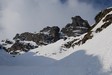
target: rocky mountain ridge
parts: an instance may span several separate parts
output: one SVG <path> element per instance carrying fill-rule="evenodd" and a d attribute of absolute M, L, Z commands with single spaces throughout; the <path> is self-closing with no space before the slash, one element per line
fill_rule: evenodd
<path fill-rule="evenodd" d="M 53 43 L 61 39 L 62 39 L 66 40 L 68 36 L 69 37 L 73 36 L 74 37 L 79 36 L 85 33 L 91 28 L 89 24 L 86 20 L 84 20 L 79 16 L 74 16 L 76 17 L 72 17 L 72 23 L 67 24 L 66 26 L 61 29 L 57 26 L 50 27 L 48 26 L 44 28 L 37 33 L 23 32 L 25 33 L 20 34 L 16 34 L 14 38 L 13 37 L 13 42 L 10 40 L 6 40 L 2 41 L 2 45 L 3 47 L 8 53 L 13 54 L 17 54 L 18 52 L 18 50 L 27 52 L 28 51 L 31 49 L 37 48 L 38 46 L 47 45 L 51 43 Z M 31 41 L 35 43 L 37 44 L 35 46 L 31 44 Z M 23 41 L 30 41 L 29 42 L 29 43 L 27 42 L 27 43 Z M 10 45 L 8 48 L 7 45 Z"/>
<path fill-rule="evenodd" d="M 99 12 L 95 18 L 95 23 L 86 34 L 85 33 L 81 39 L 80 37 L 76 39 L 72 39 L 74 40 L 67 42 L 68 43 L 64 44 L 64 47 L 68 48 L 73 47 L 76 45 L 81 45 L 85 43 L 90 39 L 92 39 L 95 35 L 95 34 L 99 33 L 103 30 L 107 28 L 108 26 L 112 24 L 112 15 L 111 11 L 112 13 L 112 8 L 109 8 L 104 10 L 100 12 Z M 99 24 L 101 25 L 97 27 L 98 24 Z"/>
<path fill-rule="evenodd" d="M 110 14 L 108 13 L 112 11 L 112 8 L 107 8 L 109 9 L 106 9 L 98 13 L 98 14 L 95 18 L 95 24 L 91 27 L 86 20 L 84 20 L 79 16 L 72 17 L 72 23 L 67 24 L 64 28 L 61 29 L 57 26 L 49 27 L 49 26 L 44 28 L 37 33 L 23 32 L 25 33 L 19 34 L 15 34 L 17 35 L 13 38 L 13 42 L 9 40 L 6 40 L 2 41 L 1 46 L 2 44 L 2 46 L 8 53 L 13 54 L 17 54 L 23 51 L 24 52 L 26 52 L 32 49 L 38 48 L 40 46 L 47 45 L 53 43 L 54 43 L 59 40 L 62 39 L 66 40 L 67 39 L 70 37 L 74 37 L 75 38 L 69 41 L 64 44 L 63 44 L 62 48 L 68 48 L 73 47 L 78 45 L 79 46 L 85 43 L 90 39 L 91 39 L 95 36 L 93 35 L 101 32 L 101 31 L 110 25 L 111 25 L 112 21 L 112 16 L 111 12 Z M 97 26 L 98 23 L 101 23 L 100 26 Z M 80 37 L 81 35 L 81 39 Z"/>

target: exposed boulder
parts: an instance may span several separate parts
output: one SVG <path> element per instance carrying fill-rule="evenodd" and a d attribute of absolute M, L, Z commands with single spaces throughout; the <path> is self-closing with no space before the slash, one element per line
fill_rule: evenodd
<path fill-rule="evenodd" d="M 61 32 L 65 34 L 67 36 L 76 36 L 74 37 L 79 36 L 80 36 L 80 35 L 85 33 L 89 30 L 90 26 L 88 22 L 85 20 L 84 20 L 79 16 L 74 16 L 76 17 L 72 17 L 72 23 L 67 24 L 64 28 L 62 28 Z"/>

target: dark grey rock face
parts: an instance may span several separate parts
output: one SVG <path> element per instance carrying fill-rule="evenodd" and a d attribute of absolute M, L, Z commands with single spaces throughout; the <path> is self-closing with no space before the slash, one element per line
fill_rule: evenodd
<path fill-rule="evenodd" d="M 82 34 L 86 33 L 90 27 L 89 23 L 85 20 L 84 20 L 79 16 L 74 16 L 76 17 L 72 17 L 72 23 L 67 24 L 64 28 L 62 28 L 61 32 L 65 34 L 65 35 L 70 37 L 71 36 L 80 36 Z"/>
<path fill-rule="evenodd" d="M 29 42 L 25 42 L 23 41 L 17 40 L 14 42 L 13 42 L 9 40 L 3 40 L 1 45 L 0 46 L 0 47 L 6 51 L 7 52 L 11 54 L 17 54 L 22 51 L 26 52 L 30 50 L 31 49 L 37 48 L 38 46 L 37 45 L 33 45 L 33 44 Z"/>
<path fill-rule="evenodd" d="M 9 48 L 6 50 L 11 54 L 16 54 L 20 52 L 17 52 L 17 50 L 27 52 L 31 49 L 37 48 L 39 46 L 35 46 L 29 43 L 20 42 L 19 40 L 17 41 Z"/>
<path fill-rule="evenodd" d="M 96 23 L 98 23 L 105 15 L 111 11 L 112 11 L 112 8 L 108 8 L 110 9 L 106 9 L 98 13 L 95 18 Z"/>
<path fill-rule="evenodd" d="M 60 35 L 59 30 L 60 32 L 60 28 L 56 26 L 53 26 L 50 31 L 50 34 L 53 38 L 53 42 L 55 42 L 60 39 Z"/>
<path fill-rule="evenodd" d="M 52 27 L 47 27 L 40 31 L 41 33 L 48 34 L 50 38 L 53 38 L 49 40 L 52 40 L 52 42 L 55 42 L 60 39 L 60 28 L 58 26 L 54 26 Z"/>
<path fill-rule="evenodd" d="M 28 41 L 32 41 L 36 43 L 38 45 L 47 45 L 47 44 L 55 42 L 60 39 L 60 32 L 59 34 L 60 28 L 58 26 L 55 26 L 51 27 L 47 27 L 42 30 L 38 33 L 31 33 L 27 32 L 20 34 L 16 34 L 16 36 L 12 39 L 17 40 L 18 40 L 18 39 L 22 41 L 25 41 L 23 40 Z"/>

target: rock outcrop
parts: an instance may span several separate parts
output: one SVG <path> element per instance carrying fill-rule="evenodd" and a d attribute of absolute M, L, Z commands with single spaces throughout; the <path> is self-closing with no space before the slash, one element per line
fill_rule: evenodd
<path fill-rule="evenodd" d="M 14 41 L 6 40 L 2 40 L 0 48 L 1 47 L 2 48 L 7 52 L 14 55 L 19 53 L 22 52 L 26 52 L 30 50 L 31 49 L 37 48 L 38 47 L 34 42 L 28 41 L 22 41 L 18 40 Z"/>
<path fill-rule="evenodd" d="M 52 40 L 52 42 L 55 42 L 60 39 L 60 28 L 58 26 L 55 26 L 51 27 L 47 27 L 40 31 L 41 33 L 48 34 L 51 39 L 47 39 L 49 40 Z"/>
<path fill-rule="evenodd" d="M 112 12 L 112 8 L 108 8 L 108 9 L 103 10 L 98 13 L 95 18 L 95 24 L 90 28 L 92 29 L 96 26 L 103 17 L 105 17 L 106 13 L 107 15 L 111 10 Z"/>
<path fill-rule="evenodd" d="M 37 48 L 38 46 L 33 45 L 30 43 L 28 43 L 22 42 L 18 40 L 18 41 L 15 42 L 10 48 L 6 49 L 8 53 L 9 52 L 11 54 L 17 54 L 22 51 L 27 52 L 31 49 Z"/>
<path fill-rule="evenodd" d="M 71 37 L 69 36 L 76 36 L 74 37 L 79 36 L 85 33 L 89 30 L 90 26 L 88 22 L 85 20 L 84 20 L 79 16 L 74 16 L 76 17 L 72 17 L 72 23 L 67 24 L 64 28 L 62 28 L 61 32 L 65 34 L 64 35 Z"/>
<path fill-rule="evenodd" d="M 60 39 L 60 32 L 59 34 L 60 28 L 58 26 L 54 26 L 52 27 L 47 27 L 39 31 L 41 32 L 37 33 L 31 33 L 27 32 L 20 34 L 16 34 L 16 36 L 12 39 L 17 40 L 18 40 L 25 41 L 23 40 L 28 41 L 32 41 L 36 43 L 38 45 L 47 45 L 47 44 L 55 42 Z"/>

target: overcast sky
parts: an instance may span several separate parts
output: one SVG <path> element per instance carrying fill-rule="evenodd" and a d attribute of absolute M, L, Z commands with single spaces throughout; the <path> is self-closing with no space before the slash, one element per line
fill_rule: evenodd
<path fill-rule="evenodd" d="M 41 30 L 43 27 L 50 26 L 55 26 L 64 27 L 66 24 L 71 22 L 71 17 L 78 15 L 79 15 L 84 19 L 88 20 L 90 24 L 93 24 L 94 22 L 94 18 L 97 13 L 102 9 L 103 9 L 112 5 L 112 0 L 0 0 L 0 36 L 3 35 L 0 38 L 1 39 L 8 37 L 12 37 L 13 36 L 17 33 L 26 32 L 33 32 Z"/>

